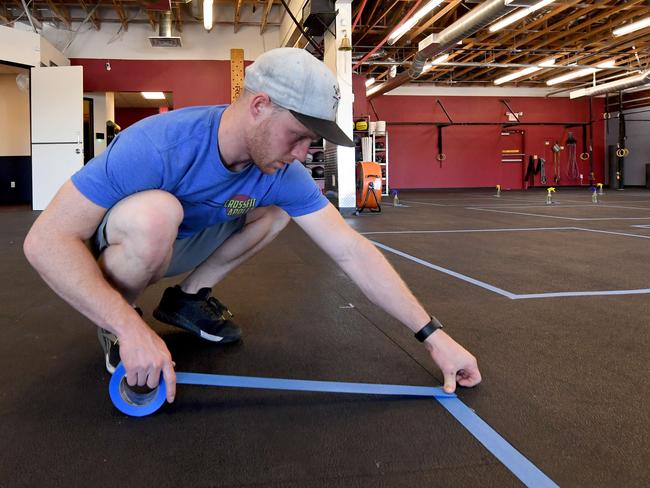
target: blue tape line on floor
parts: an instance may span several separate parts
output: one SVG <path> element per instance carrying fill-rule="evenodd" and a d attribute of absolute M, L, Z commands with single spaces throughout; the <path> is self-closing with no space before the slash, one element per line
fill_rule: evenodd
<path fill-rule="evenodd" d="M 437 398 L 435 399 L 488 450 L 500 461 L 521 481 L 528 487 L 542 488 L 559 487 L 531 462 L 519 452 L 458 398 Z"/>
<path fill-rule="evenodd" d="M 545 488 L 558 486 L 512 446 L 453 394 L 446 393 L 442 388 L 400 385 L 317 381 L 208 374 L 177 372 L 176 377 L 177 384 L 300 391 L 428 397 L 433 397 L 487 449 L 527 486 Z M 139 417 L 148 415 L 159 409 L 165 401 L 166 391 L 163 381 L 151 394 L 132 394 L 125 386 L 125 367 L 120 363 L 113 374 L 109 386 L 110 397 L 116 407 L 125 414 Z"/>

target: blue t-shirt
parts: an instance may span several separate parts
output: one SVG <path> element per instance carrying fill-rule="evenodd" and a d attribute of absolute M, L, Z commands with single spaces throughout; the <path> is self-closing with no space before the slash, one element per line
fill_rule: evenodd
<path fill-rule="evenodd" d="M 140 191 L 159 189 L 173 194 L 181 203 L 184 211 L 184 218 L 179 228 L 178 238 L 185 238 L 217 223 L 237 219 L 253 208 L 260 206 L 277 205 L 293 217 L 304 215 L 324 208 L 328 202 L 303 165 L 296 161 L 270 175 L 264 174 L 253 164 L 238 172 L 229 171 L 221 161 L 218 146 L 218 128 L 225 105 L 185 108 L 146 118 L 118 134 L 106 150 L 72 176 L 72 182 L 83 195 L 99 206 L 109 208 L 125 197 Z"/>

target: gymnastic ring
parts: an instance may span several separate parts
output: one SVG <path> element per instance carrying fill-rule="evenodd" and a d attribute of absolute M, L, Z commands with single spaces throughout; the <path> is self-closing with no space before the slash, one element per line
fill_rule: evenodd
<path fill-rule="evenodd" d="M 582 160 L 586 160 L 590 158 L 590 157 L 589 153 L 585 152 L 584 152 L 580 154 L 580 159 Z"/>
<path fill-rule="evenodd" d="M 446 155 L 444 153 L 440 153 L 436 155 L 436 159 L 439 161 L 443 161 L 446 160 Z"/>
<path fill-rule="evenodd" d="M 624 148 L 624 154 L 625 152 L 624 156 L 627 157 L 630 153 L 629 149 L 628 148 Z"/>
<path fill-rule="evenodd" d="M 616 156 L 619 157 L 625 157 L 625 150 L 620 148 L 616 150 Z"/>

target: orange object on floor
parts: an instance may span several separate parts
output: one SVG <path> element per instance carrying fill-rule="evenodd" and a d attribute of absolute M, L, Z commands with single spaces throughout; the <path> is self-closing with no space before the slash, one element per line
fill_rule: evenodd
<path fill-rule="evenodd" d="M 370 209 L 374 211 L 381 211 L 382 177 L 381 166 L 375 162 L 358 162 L 356 166 L 356 201 L 357 211 L 362 211 L 365 209 Z"/>

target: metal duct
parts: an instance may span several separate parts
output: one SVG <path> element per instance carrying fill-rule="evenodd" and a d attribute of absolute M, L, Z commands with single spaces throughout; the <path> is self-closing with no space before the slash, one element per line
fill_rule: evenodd
<path fill-rule="evenodd" d="M 172 15 L 171 11 L 160 12 L 159 31 L 159 35 L 148 37 L 152 47 L 181 47 L 182 45 L 180 37 L 172 36 Z"/>
<path fill-rule="evenodd" d="M 650 69 L 638 75 L 599 85 L 594 87 L 584 88 L 570 92 L 570 98 L 573 99 L 588 96 L 594 96 L 614 91 L 622 91 L 627 89 L 644 85 L 650 83 Z"/>
<path fill-rule="evenodd" d="M 171 11 L 164 11 L 166 12 L 161 12 L 160 16 L 159 29 L 159 37 L 171 37 L 172 22 L 171 15 Z"/>
<path fill-rule="evenodd" d="M 426 60 L 454 46 L 460 41 L 470 36 L 514 8 L 511 0 L 489 0 L 476 7 L 456 22 L 445 29 L 436 36 L 435 40 L 417 52 L 409 70 L 380 85 L 367 96 L 371 99 L 395 88 L 419 76 L 422 73 Z"/>

